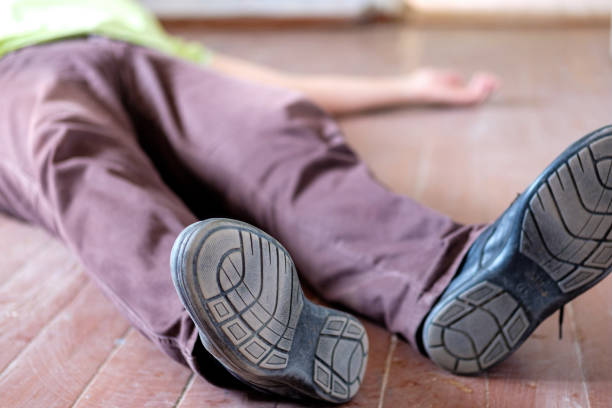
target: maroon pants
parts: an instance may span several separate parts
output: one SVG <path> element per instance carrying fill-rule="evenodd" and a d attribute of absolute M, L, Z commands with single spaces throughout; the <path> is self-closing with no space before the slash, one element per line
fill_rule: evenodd
<path fill-rule="evenodd" d="M 323 297 L 373 319 L 414 344 L 417 328 L 456 270 L 464 252 L 481 229 L 463 225 L 384 188 L 374 180 L 364 163 L 348 148 L 334 120 L 295 92 L 240 81 L 150 50 L 97 37 L 58 42 L 19 50 L 0 59 L 0 208 L 17 217 L 40 225 L 62 239 L 80 258 L 91 277 L 140 331 L 174 358 L 202 374 L 208 368 L 194 357 L 198 333 L 175 293 L 169 270 L 169 256 L 174 239 L 184 227 L 200 218 L 223 215 L 246 220 L 274 235 L 291 253 L 303 278 Z"/>

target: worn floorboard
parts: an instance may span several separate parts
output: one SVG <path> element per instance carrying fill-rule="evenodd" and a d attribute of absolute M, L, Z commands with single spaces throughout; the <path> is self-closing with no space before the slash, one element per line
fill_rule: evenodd
<path fill-rule="evenodd" d="M 385 407 L 439 407 L 443 406 L 464 407 L 485 407 L 487 402 L 487 383 L 485 377 L 458 377 L 437 368 L 426 359 L 418 354 L 407 344 L 403 342 L 399 342 L 395 351 L 392 356 L 388 376 L 388 381 L 383 403 Z"/>
<path fill-rule="evenodd" d="M 52 239 L 50 235 L 28 224 L 18 222 L 6 216 L 2 215 L 0 218 L 0 248 L 2 248 L 3 255 L 0 259 L 0 285 L 2 285 L 11 279 L 21 267 L 45 248 L 49 244 Z"/>
<path fill-rule="evenodd" d="M 191 27 L 176 33 L 207 44 L 215 50 L 296 72 L 329 72 L 379 75 L 404 73 L 418 66 L 453 66 L 466 73 L 485 68 L 498 73 L 505 83 L 499 94 L 483 107 L 458 109 L 407 108 L 343 117 L 340 122 L 350 144 L 371 167 L 375 177 L 395 191 L 412 197 L 463 222 L 484 223 L 494 220 L 514 198 L 563 148 L 587 132 L 612 121 L 612 70 L 608 55 L 608 31 L 603 29 L 453 30 L 386 25 L 358 27 L 272 30 L 254 29 L 227 31 Z M 288 407 L 296 404 L 256 393 L 220 388 L 196 376 L 164 355 L 134 330 L 86 276 L 70 252 L 46 233 L 0 215 L 0 406 L 5 407 L 214 407 Z M 371 347 L 368 370 L 361 392 L 347 407 L 447 407 L 607 407 L 612 396 L 612 355 L 608 351 L 612 330 L 612 282 L 609 278 L 567 307 L 563 339 L 558 341 L 556 315 L 543 323 L 518 352 L 488 374 L 477 377 L 455 377 L 436 368 L 402 341 L 370 322 L 366 322 Z"/>
<path fill-rule="evenodd" d="M 96 407 L 172 407 L 180 398 L 186 383 L 191 375 L 191 371 L 185 367 L 171 361 L 157 349 L 143 336 L 134 329 L 130 329 L 127 335 L 121 341 L 110 357 L 99 369 L 96 375 L 83 392 L 74 406 L 75 408 Z"/>
<path fill-rule="evenodd" d="M 128 324 L 92 283 L 88 283 L 72 301 L 54 317 L 50 323 L 34 338 L 0 375 L 0 393 L 3 405 L 11 407 L 64 407 L 72 405 L 97 373 L 99 368 L 116 346 L 116 340 L 127 330 Z"/>
<path fill-rule="evenodd" d="M 529 339 L 512 357 L 488 373 L 488 380 L 489 398 L 491 406 L 498 407 L 587 407 L 589 396 L 584 386 L 580 352 L 577 339 L 573 325 L 574 314 L 568 308 L 563 333 L 563 340 L 558 340 L 558 323 L 556 314 L 542 323 Z"/>
<path fill-rule="evenodd" d="M 578 345 L 578 350 L 582 357 L 581 363 L 583 370 L 584 388 L 588 393 L 591 407 L 608 407 L 612 398 L 612 355 L 609 350 L 610 342 L 612 335 L 612 299 L 610 295 L 612 291 L 612 279 L 608 278 L 592 289 L 587 295 L 577 299 L 572 303 L 572 309 Z"/>
<path fill-rule="evenodd" d="M 0 307 L 3 312 L 0 316 L 0 342 L 2 349 L 0 356 L 0 372 L 22 351 L 51 320 L 62 309 L 74 298 L 85 284 L 86 279 L 74 258 L 61 243 L 55 241 L 46 246 L 21 267 L 15 270 L 13 276 L 0 286 Z"/>

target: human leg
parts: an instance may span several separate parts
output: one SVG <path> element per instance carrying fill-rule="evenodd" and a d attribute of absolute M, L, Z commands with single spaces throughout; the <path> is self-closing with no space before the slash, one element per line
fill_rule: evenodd
<path fill-rule="evenodd" d="M 138 48 L 130 57 L 134 67 L 130 79 L 142 104 L 135 103 L 143 117 L 155 123 L 168 138 L 168 145 L 183 167 L 227 199 L 233 210 L 277 235 L 296 257 L 305 277 L 329 299 L 340 302 L 383 322 L 391 329 L 412 339 L 422 320 L 457 270 L 464 272 L 473 263 L 468 255 L 462 268 L 463 255 L 480 231 L 479 227 L 461 226 L 404 198 L 397 198 L 374 182 L 362 164 L 344 144 L 333 122 L 319 110 L 294 93 L 240 83 Z M 581 264 L 561 275 L 550 271 L 550 250 L 539 249 L 527 257 L 528 246 L 521 247 L 521 253 L 537 265 L 531 271 L 543 269 L 563 295 L 542 308 L 534 319 L 526 318 L 529 324 L 536 324 L 546 313 L 590 287 L 610 271 L 605 265 L 593 273 L 593 264 L 607 263 L 606 247 L 600 237 L 608 216 L 597 209 L 602 202 L 596 200 L 595 207 L 587 209 L 605 221 L 597 222 L 589 216 L 577 233 L 588 231 L 589 236 L 579 236 L 578 244 L 570 242 L 571 260 Z M 576 188 L 598 189 L 604 192 L 593 197 L 605 197 L 607 193 L 600 180 L 608 163 L 605 151 L 603 156 L 590 160 L 597 170 Z M 564 242 L 560 218 L 551 221 L 542 216 L 549 235 L 544 241 Z M 472 296 L 471 289 L 483 289 L 474 285 L 442 300 L 431 315 L 433 319 L 456 299 Z M 570 206 L 569 217 L 584 218 L 571 199 L 554 205 Z M 492 245 L 488 234 L 482 236 L 476 249 Z M 554 177 L 550 171 L 562 172 L 562 164 L 557 163 L 541 177 Z M 521 273 L 513 267 L 500 275 L 502 280 Z M 465 313 L 454 317 L 472 324 L 474 313 Z M 165 154 L 150 146 L 150 150 L 163 165 Z M 530 331 L 520 329 L 519 344 Z M 541 187 L 545 187 L 540 179 L 536 182 L 539 200 Z M 479 331 L 483 325 L 473 324 L 468 329 Z M 519 283 L 527 283 L 531 277 L 526 275 Z M 591 149 L 592 140 L 580 148 Z M 502 296 L 512 290 L 502 287 Z M 530 211 L 535 213 L 537 205 L 530 205 Z M 407 276 L 397 281 L 398 272 Z M 569 184 L 559 182 L 562 191 Z M 578 150 L 568 155 L 579 157 Z M 526 226 L 521 236 L 529 235 Z M 474 309 L 467 300 L 468 312 Z M 425 339 L 427 344 L 429 332 L 426 327 Z M 419 243 L 411 248 L 412 239 Z M 455 285 L 465 281 L 457 278 Z"/>
<path fill-rule="evenodd" d="M 141 116 L 135 125 L 150 130 L 152 122 L 157 129 L 147 134 L 154 140 L 164 138 L 168 142 L 162 146 L 153 141 L 146 148 L 158 167 L 168 169 L 162 173 L 174 178 L 169 184 L 179 192 L 191 187 L 181 179 L 186 175 L 202 181 L 225 199 L 234 216 L 251 222 L 277 237 L 292 255 L 302 276 L 328 300 L 342 304 L 383 324 L 392 331 L 400 333 L 416 345 L 415 334 L 422 320 L 452 277 L 469 245 L 479 233 L 480 227 L 459 225 L 443 215 L 423 207 L 406 197 L 395 194 L 381 186 L 372 176 L 363 162 L 347 147 L 336 124 L 330 117 L 296 93 L 242 82 L 138 48 L 131 48 L 127 57 L 133 69 L 124 78 L 133 91 L 134 116 Z"/>
<path fill-rule="evenodd" d="M 166 185 L 139 143 L 138 135 L 125 108 L 119 74 L 126 45 L 103 40 L 78 40 L 22 50 L 1 62 L 0 84 L 5 86 L 7 102 L 0 105 L 0 114 L 6 118 L 5 140 L 0 151 L 5 167 L 0 175 L 0 207 L 18 216 L 42 225 L 65 241 L 81 259 L 90 275 L 140 331 L 171 356 L 206 377 L 228 376 L 219 363 L 229 368 L 227 359 L 212 360 L 204 351 L 197 332 L 205 326 L 196 326 L 184 309 L 172 283 L 169 265 L 172 245 L 185 226 L 196 220 L 191 212 Z M 249 256 L 244 252 L 243 284 L 236 291 L 247 291 L 259 286 L 261 304 L 248 304 L 252 319 L 267 315 L 240 356 L 251 356 L 267 347 L 272 353 L 256 355 L 261 372 L 248 376 L 237 370 L 230 371 L 260 389 L 297 397 L 305 395 L 337 402 L 346 401 L 356 393 L 362 381 L 367 361 L 367 334 L 359 322 L 348 314 L 314 305 L 304 299 L 290 256 L 274 239 L 249 226 L 242 228 L 252 240 Z M 312 324 L 317 324 L 316 336 L 310 336 Z M 223 245 L 213 244 L 213 249 L 224 249 Z M 263 340 L 275 345 L 271 351 Z M 260 243 L 259 253 L 254 246 L 255 240 Z M 314 366 L 316 352 L 321 360 Z M 228 306 L 231 294 L 223 298 Z M 8 120 L 14 113 L 18 120 Z M 289 362 L 288 351 L 294 352 Z M 288 380 L 278 384 L 278 378 Z"/>
<path fill-rule="evenodd" d="M 2 58 L 0 62 L 0 138 L 0 207 L 21 218 L 43 226 L 64 241 L 81 259 L 89 275 L 138 329 L 173 358 L 201 371 L 192 355 L 198 332 L 176 295 L 168 266 L 169 253 L 175 238 L 185 226 L 196 220 L 190 211 L 164 184 L 150 161 L 140 149 L 129 118 L 123 109 L 116 72 L 119 66 L 114 49 L 83 39 L 24 49 Z"/>

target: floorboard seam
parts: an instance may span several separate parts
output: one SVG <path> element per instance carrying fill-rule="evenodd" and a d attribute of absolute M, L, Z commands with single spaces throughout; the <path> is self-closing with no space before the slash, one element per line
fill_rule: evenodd
<path fill-rule="evenodd" d="M 191 387 L 194 381 L 195 377 L 195 373 L 192 372 L 185 385 L 181 391 L 174 405 L 173 404 L 173 408 L 178 408 L 184 399 L 188 391 Z"/>
<path fill-rule="evenodd" d="M 485 371 L 484 375 L 485 383 L 485 408 L 489 408 L 490 406 L 490 398 L 489 381 L 489 377 L 488 372 Z"/>
<path fill-rule="evenodd" d="M 575 315 L 573 307 L 570 302 L 565 305 L 571 314 L 571 322 L 574 340 L 574 346 L 576 353 L 582 381 L 583 387 L 586 397 L 587 404 L 587 408 L 591 408 L 590 400 L 589 387 L 586 378 L 583 365 L 583 359 L 581 347 L 579 343 L 578 336 L 579 338 L 575 319 Z"/>
<path fill-rule="evenodd" d="M 389 349 L 385 361 L 385 370 L 383 376 L 380 393 L 378 408 L 382 408 L 384 405 L 384 398 L 386 391 L 388 381 L 389 373 L 391 369 L 393 355 L 397 344 L 397 336 L 394 334 L 391 336 Z"/>
<path fill-rule="evenodd" d="M 119 350 L 124 346 L 125 342 L 118 342 L 116 341 L 114 346 L 92 375 L 70 407 L 72 408 L 76 406 L 82 399 L 90 388 L 93 383 L 98 375 L 106 365 Z M 127 330 L 118 338 L 125 339 L 129 334 L 132 329 L 130 325 Z"/>
<path fill-rule="evenodd" d="M 74 296 L 66 300 L 65 304 L 60 307 L 55 315 L 50 318 L 29 341 L 15 356 L 15 357 L 4 366 L 0 371 L 0 378 L 7 372 L 10 370 L 11 366 L 13 366 L 16 362 L 31 346 L 48 328 L 58 317 L 64 311 L 71 305 L 87 285 L 90 281 L 85 277 L 82 284 L 78 288 L 75 292 Z M 79 268 L 79 264 L 75 264 L 72 268 Z"/>

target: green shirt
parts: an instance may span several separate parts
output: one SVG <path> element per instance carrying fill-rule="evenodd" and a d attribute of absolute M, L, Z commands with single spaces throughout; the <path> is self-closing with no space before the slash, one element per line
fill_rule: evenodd
<path fill-rule="evenodd" d="M 197 44 L 187 42 L 167 34 L 153 15 L 136 2 L 131 0 L 0 0 L 0 57 L 9 52 L 31 45 L 76 36 L 93 34 L 124 41 L 156 49 L 164 53 L 200 63 L 205 63 L 211 55 L 209 51 Z"/>

